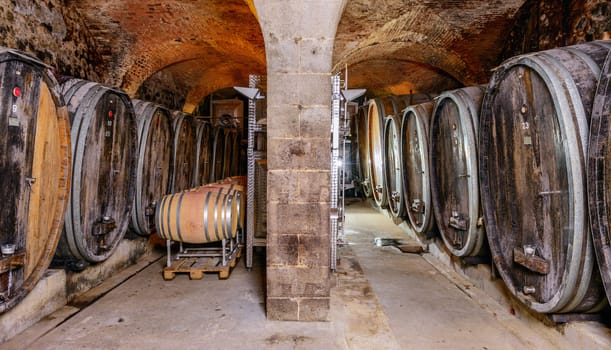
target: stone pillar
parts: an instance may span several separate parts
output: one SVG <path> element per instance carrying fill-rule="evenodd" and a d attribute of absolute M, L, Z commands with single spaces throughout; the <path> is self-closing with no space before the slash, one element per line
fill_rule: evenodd
<path fill-rule="evenodd" d="M 331 71 L 334 37 L 343 6 L 343 0 L 254 0 L 265 41 L 267 62 L 268 174 L 267 278 L 267 318 L 274 320 L 323 321 L 328 319 L 330 296 L 329 252 L 330 248 L 329 208 Z"/>

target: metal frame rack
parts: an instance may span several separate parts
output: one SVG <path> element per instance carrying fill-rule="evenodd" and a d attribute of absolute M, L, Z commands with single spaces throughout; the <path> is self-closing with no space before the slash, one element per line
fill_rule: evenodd
<path fill-rule="evenodd" d="M 235 238 L 221 240 L 221 247 L 214 247 L 196 246 L 185 248 L 183 242 L 179 242 L 179 251 L 172 256 L 171 249 L 171 243 L 174 241 L 168 240 L 166 249 L 167 251 L 167 256 L 166 267 L 172 267 L 172 261 L 187 258 L 220 258 L 221 267 L 227 266 L 227 264 L 239 252 L 241 237 L 241 228 Z"/>
<path fill-rule="evenodd" d="M 172 256 L 172 240 L 167 240 L 166 245 L 167 255 L 166 266 L 163 270 L 163 278 L 166 280 L 172 280 L 176 273 L 189 273 L 189 279 L 202 279 L 204 272 L 219 272 L 219 279 L 224 279 L 228 278 L 231 271 L 241 254 L 243 235 L 243 227 L 239 227 L 235 238 L 226 239 L 220 240 L 221 246 L 217 247 L 208 244 L 196 244 L 185 247 L 183 242 L 179 242 L 179 249 L 177 253 Z"/>
<path fill-rule="evenodd" d="M 344 191 L 349 188 L 352 188 L 352 184 L 347 185 L 345 181 L 346 143 L 350 141 L 350 116 L 348 112 L 348 103 L 359 97 L 365 93 L 366 89 L 347 89 L 347 71 L 346 71 L 344 80 L 341 79 L 341 72 L 332 77 L 331 133 L 331 148 L 330 201 L 330 238 L 331 242 L 330 263 L 330 269 L 335 272 L 337 265 L 337 246 L 343 244 L 344 236 L 344 225 L 345 219 L 344 208 L 345 204 Z M 341 89 L 343 84 L 344 90 Z"/>
<path fill-rule="evenodd" d="M 261 189 L 256 187 L 256 176 L 255 167 L 257 161 L 266 159 L 266 152 L 258 149 L 256 142 L 258 136 L 265 136 L 267 131 L 265 124 L 258 122 L 258 116 L 264 116 L 266 111 L 264 105 L 265 99 L 260 88 L 262 81 L 262 77 L 257 75 L 249 75 L 249 88 L 237 87 L 233 87 L 239 92 L 249 99 L 248 110 L 248 137 L 247 160 L 247 188 L 246 239 L 246 268 L 250 270 L 253 264 L 253 246 L 266 246 L 266 238 L 255 238 L 256 228 L 255 224 L 257 204 L 261 202 Z"/>

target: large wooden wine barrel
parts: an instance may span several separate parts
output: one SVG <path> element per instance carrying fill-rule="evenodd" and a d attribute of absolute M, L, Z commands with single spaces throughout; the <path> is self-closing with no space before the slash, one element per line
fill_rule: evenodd
<path fill-rule="evenodd" d="M 586 156 L 588 140 L 588 122 L 600 69 L 609 50 L 610 43 L 597 42 L 587 44 L 545 51 L 513 58 L 505 62 L 495 71 L 489 85 L 482 110 L 480 149 L 480 172 L 483 207 L 491 252 L 499 273 L 511 292 L 533 310 L 543 313 L 582 312 L 595 310 L 604 298 L 590 239 L 586 201 Z"/>
<path fill-rule="evenodd" d="M 169 193 L 173 162 L 172 146 L 173 138 L 173 132 L 170 112 L 163 107 L 153 103 L 137 100 L 133 100 L 134 107 L 138 124 L 138 155 L 136 171 L 136 191 L 133 208 L 131 214 L 130 227 L 137 233 L 141 235 L 150 235 L 154 227 L 155 208 L 163 196 Z"/>
<path fill-rule="evenodd" d="M 362 192 L 365 198 L 371 197 L 372 193 L 371 182 L 371 164 L 369 155 L 368 114 L 367 108 L 364 106 L 359 108 L 359 112 L 356 118 L 356 141 L 358 145 L 357 149 L 358 155 L 357 159 L 359 163 L 358 167 L 359 173 L 359 180 Z"/>
<path fill-rule="evenodd" d="M 199 186 L 207 184 L 210 180 L 210 176 L 212 152 L 212 141 L 211 143 L 212 129 L 211 124 L 207 121 L 202 120 L 198 122 L 196 129 L 196 160 L 193 186 Z"/>
<path fill-rule="evenodd" d="M 434 105 L 431 101 L 420 104 L 409 106 L 405 111 L 402 118 L 400 137 L 401 153 L 400 161 L 403 172 L 403 195 L 405 203 L 405 209 L 412 228 L 418 234 L 425 234 L 433 230 L 435 223 L 430 187 L 431 175 L 428 161 L 429 153 L 429 125 Z"/>
<path fill-rule="evenodd" d="M 390 115 L 398 115 L 405 106 L 405 101 L 394 96 L 388 96 L 381 98 L 376 98 L 369 101 L 368 109 L 367 128 L 369 152 L 370 164 L 371 164 L 370 171 L 372 195 L 377 206 L 385 208 L 388 204 L 388 190 L 385 181 L 385 172 L 386 166 L 384 154 L 384 132 L 385 118 Z"/>
<path fill-rule="evenodd" d="M 452 254 L 461 257 L 479 255 L 484 244 L 485 235 L 480 207 L 477 158 L 477 138 L 479 113 L 484 90 L 481 86 L 464 88 L 443 93 L 437 98 L 431 121 L 429 139 L 429 163 L 431 175 L 431 190 L 433 209 L 437 225 L 446 246 Z"/>
<path fill-rule="evenodd" d="M 214 130 L 214 135 L 212 145 L 212 167 L 211 171 L 210 182 L 213 182 L 221 180 L 229 176 L 237 175 L 238 163 L 239 159 L 238 155 L 239 151 L 237 137 L 236 128 L 217 126 Z"/>
<path fill-rule="evenodd" d="M 398 114 L 386 116 L 384 130 L 384 147 L 385 181 L 388 191 L 388 206 L 392 216 L 398 218 L 404 215 L 405 209 L 402 185 L 403 171 L 401 164 L 401 147 L 400 142 L 401 116 Z"/>
<path fill-rule="evenodd" d="M 224 154 L 223 171 L 222 178 L 238 175 L 239 169 L 240 151 L 238 139 L 237 128 L 227 128 L 225 131 Z"/>
<path fill-rule="evenodd" d="M 607 55 L 602 71 L 599 77 L 599 81 L 595 96 L 591 114 L 590 130 L 588 146 L 587 174 L 588 204 L 591 230 L 594 248 L 605 291 L 609 302 L 611 305 L 611 233 L 610 229 L 611 217 L 611 191 L 611 85 L 611 56 Z"/>
<path fill-rule="evenodd" d="M 197 144 L 195 119 L 190 115 L 176 110 L 173 114 L 173 123 L 174 139 L 172 144 L 174 163 L 171 184 L 170 188 L 172 193 L 179 192 L 191 188 L 193 184 L 196 160 L 196 142 Z"/>
<path fill-rule="evenodd" d="M 68 79 L 62 83 L 62 94 L 67 105 L 71 124 L 72 158 L 72 183 L 64 228 L 56 256 L 63 259 L 72 258 L 94 263 L 104 261 L 111 255 L 126 232 L 135 189 L 136 131 L 136 122 L 131 101 L 123 91 L 96 83 L 78 79 Z"/>
<path fill-rule="evenodd" d="M 213 131 L 212 148 L 212 165 L 210 173 L 210 177 L 209 182 L 215 182 L 223 179 L 224 165 L 224 160 L 225 142 L 226 138 L 225 133 L 225 127 L 215 127 Z"/>
<path fill-rule="evenodd" d="M 163 197 L 156 211 L 156 222 L 157 232 L 161 238 L 180 242 L 198 244 L 218 241 L 235 237 L 238 227 L 239 214 L 237 210 L 240 198 L 229 193 L 227 187 L 203 186 L 196 189 L 168 195 Z"/>
<path fill-rule="evenodd" d="M 21 301 L 41 278 L 52 260 L 62 229 L 69 194 L 71 165 L 69 118 L 56 82 L 50 70 L 40 62 L 15 50 L 0 48 L 0 125 L 0 173 L 0 197 L 4 202 L 0 219 L 0 243 L 10 250 L 9 244 L 13 244 L 14 254 L 0 255 L 0 313 L 7 311 Z"/>

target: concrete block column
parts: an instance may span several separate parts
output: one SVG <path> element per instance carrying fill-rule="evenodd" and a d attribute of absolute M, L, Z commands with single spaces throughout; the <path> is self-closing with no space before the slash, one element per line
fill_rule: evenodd
<path fill-rule="evenodd" d="M 330 248 L 329 209 L 331 71 L 334 37 L 343 6 L 344 0 L 254 0 L 265 41 L 267 62 L 268 176 L 267 279 L 267 318 L 275 320 L 322 321 L 328 320 L 330 293 L 329 252 Z"/>

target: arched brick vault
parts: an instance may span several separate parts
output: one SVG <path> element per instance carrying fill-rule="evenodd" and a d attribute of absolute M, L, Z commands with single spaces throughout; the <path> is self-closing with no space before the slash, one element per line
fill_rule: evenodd
<path fill-rule="evenodd" d="M 246 84 L 247 74 L 266 74 L 265 48 L 253 0 L 110 0 L 102 2 L 95 0 L 66 0 L 86 18 L 87 28 L 93 36 L 103 57 L 104 66 L 99 69 L 103 82 L 122 87 L 133 97 L 146 80 L 157 75 L 174 78 L 153 80 L 160 90 L 177 92 L 183 110 L 189 111 L 211 92 L 224 87 Z M 366 87 L 372 95 L 417 92 L 437 92 L 461 86 L 485 83 L 489 76 L 489 71 L 500 62 L 500 55 L 513 26 L 516 13 L 526 0 L 346 0 L 340 17 L 333 49 L 333 64 L 335 72 L 348 64 L 351 87 Z M 163 86 L 165 80 L 177 83 Z"/>
<path fill-rule="evenodd" d="M 200 57 L 172 64 L 156 72 L 139 86 L 156 85 L 150 88 L 158 90 L 165 87 L 169 91 L 173 91 L 179 94 L 184 94 L 182 99 L 184 103 L 181 109 L 186 112 L 191 113 L 195 108 L 206 96 L 215 91 L 224 88 L 239 85 L 246 85 L 248 81 L 248 74 L 263 74 L 260 70 L 261 65 L 250 62 L 239 61 L 245 59 L 237 55 L 223 60 L 212 57 Z M 166 77 L 172 77 L 171 82 Z"/>
<path fill-rule="evenodd" d="M 247 84 L 247 74 L 264 74 L 266 69 L 263 39 L 254 9 L 248 0 L 196 0 L 190 1 L 168 0 L 111 0 L 102 2 L 94 0 L 69 0 L 86 19 L 88 28 L 96 40 L 105 62 L 102 77 L 106 83 L 122 87 L 130 96 L 134 96 L 142 84 L 150 77 L 160 73 L 173 76 L 173 81 L 183 84 L 178 91 L 187 91 L 185 109 L 191 108 L 216 89 L 229 86 Z"/>
<path fill-rule="evenodd" d="M 504 38 L 512 28 L 514 16 L 525 0 L 468 0 L 464 1 L 444 0 L 419 1 L 413 0 L 354 0 L 347 3 L 338 27 L 334 50 L 334 70 L 338 71 L 348 66 L 350 87 L 366 87 L 372 95 L 393 93 L 397 95 L 412 92 L 437 92 L 464 85 L 474 85 L 486 82 L 491 68 L 498 64 L 498 59 L 505 42 Z"/>

